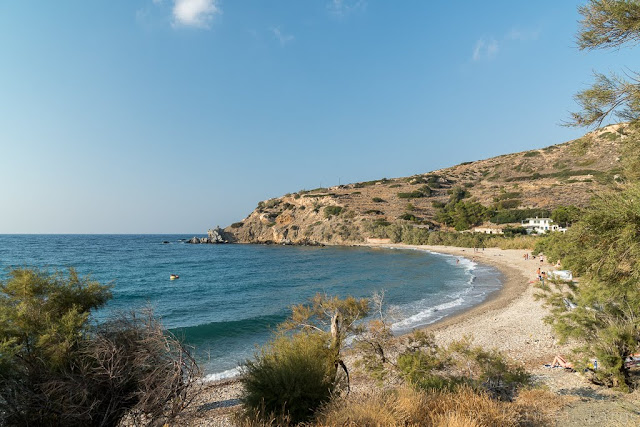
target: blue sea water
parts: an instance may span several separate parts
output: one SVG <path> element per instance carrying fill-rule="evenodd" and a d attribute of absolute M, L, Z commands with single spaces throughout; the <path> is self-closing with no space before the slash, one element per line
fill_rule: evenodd
<path fill-rule="evenodd" d="M 311 247 L 244 245 L 189 245 L 180 240 L 192 236 L 178 235 L 0 235 L 0 279 L 5 280 L 8 268 L 25 266 L 56 270 L 72 267 L 100 282 L 113 284 L 113 298 L 106 307 L 93 315 L 97 321 L 105 320 L 111 313 L 150 306 L 168 329 L 195 347 L 196 354 L 211 379 L 231 375 L 239 364 L 254 354 L 256 346 L 267 342 L 274 328 L 286 318 L 290 306 L 304 301 L 318 292 L 341 296 L 369 297 L 374 292 L 384 290 L 386 303 L 394 312 L 394 332 L 401 333 L 437 321 L 448 315 L 477 304 L 501 286 L 502 275 L 496 270 L 461 258 L 422 251 L 355 247 Z M 168 280 L 171 273 L 181 276 L 178 280 Z"/>

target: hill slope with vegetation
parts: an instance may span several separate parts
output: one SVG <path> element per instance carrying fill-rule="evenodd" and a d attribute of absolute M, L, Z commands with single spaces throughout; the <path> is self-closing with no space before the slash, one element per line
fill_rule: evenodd
<path fill-rule="evenodd" d="M 623 124 L 607 126 L 589 133 L 578 139 L 544 148 L 499 156 L 408 177 L 375 180 L 312 190 L 304 190 L 260 202 L 255 210 L 243 220 L 227 227 L 225 231 L 233 236 L 232 240 L 242 243 L 347 244 L 363 242 L 372 237 L 386 237 L 385 228 L 391 225 L 433 230 L 464 230 L 486 223 L 518 225 L 522 219 L 532 216 L 549 216 L 552 210 L 562 206 L 587 207 L 592 196 L 623 181 L 623 172 L 628 141 L 635 141 L 638 132 L 635 127 Z"/>

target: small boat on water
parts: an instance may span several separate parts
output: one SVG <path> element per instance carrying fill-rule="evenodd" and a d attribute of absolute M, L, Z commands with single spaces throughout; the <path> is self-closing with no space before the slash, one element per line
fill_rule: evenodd
<path fill-rule="evenodd" d="M 175 274 L 170 274 L 170 280 L 172 280 L 179 279 L 179 275 Z"/>

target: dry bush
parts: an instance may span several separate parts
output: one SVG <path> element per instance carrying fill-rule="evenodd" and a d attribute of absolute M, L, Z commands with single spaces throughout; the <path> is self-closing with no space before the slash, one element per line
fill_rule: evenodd
<path fill-rule="evenodd" d="M 317 425 L 324 426 L 401 426 L 422 425 L 427 395 L 407 387 L 403 387 L 389 391 L 376 391 L 365 396 L 351 396 L 339 399 L 335 399 L 322 410 L 317 418 Z"/>
<path fill-rule="evenodd" d="M 82 376 L 85 380 L 81 392 L 90 391 L 95 400 L 92 405 L 103 420 L 118 420 L 126 414 L 129 421 L 137 424 L 151 425 L 171 421 L 186 408 L 193 398 L 200 373 L 198 366 L 188 350 L 173 336 L 167 333 L 149 310 L 139 315 L 135 313 L 120 316 L 99 326 L 94 337 L 88 344 L 84 350 L 87 362 Z"/>
<path fill-rule="evenodd" d="M 553 420 L 557 412 L 568 403 L 568 397 L 557 395 L 547 390 L 536 388 L 534 389 L 525 389 L 520 391 L 514 402 L 520 413 L 522 425 L 532 426 L 553 425 Z"/>
<path fill-rule="evenodd" d="M 469 416 L 454 412 L 449 412 L 451 413 L 439 414 L 433 417 L 432 418 L 432 425 L 438 427 L 482 427 L 482 424 L 480 424 L 474 419 L 469 417 Z"/>
<path fill-rule="evenodd" d="M 452 392 L 424 392 L 405 387 L 384 392 L 380 390 L 365 396 L 352 396 L 334 400 L 321 411 L 317 417 L 317 425 L 322 426 L 427 426 L 450 427 L 470 427 L 537 426 L 552 425 L 552 416 L 563 404 L 562 400 L 552 393 L 536 389 L 522 391 L 515 402 L 505 402 L 492 399 L 487 393 L 475 391 L 471 387 L 463 386 Z"/>
<path fill-rule="evenodd" d="M 438 424 L 435 422 L 445 422 L 448 418 L 450 421 L 453 413 L 458 420 L 475 420 L 478 425 L 487 426 L 519 426 L 520 414 L 512 403 L 498 401 L 490 398 L 487 393 L 475 391 L 469 387 L 463 386 L 458 388 L 455 392 L 441 392 L 430 394 L 425 412 L 429 414 L 429 418 L 434 425 L 450 425 L 448 424 Z"/>
<path fill-rule="evenodd" d="M 239 427 L 287 427 L 295 425 L 297 424 L 292 422 L 290 416 L 287 414 L 279 414 L 271 413 L 265 416 L 265 413 L 259 411 L 253 412 L 241 411 L 235 413 L 232 418 L 234 426 Z"/>

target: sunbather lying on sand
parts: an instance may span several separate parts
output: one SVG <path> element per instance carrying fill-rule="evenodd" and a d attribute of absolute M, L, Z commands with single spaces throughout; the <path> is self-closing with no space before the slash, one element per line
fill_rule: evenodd
<path fill-rule="evenodd" d="M 551 364 L 551 367 L 559 367 L 567 369 L 573 369 L 573 364 L 565 359 L 561 356 L 557 355 Z"/>

